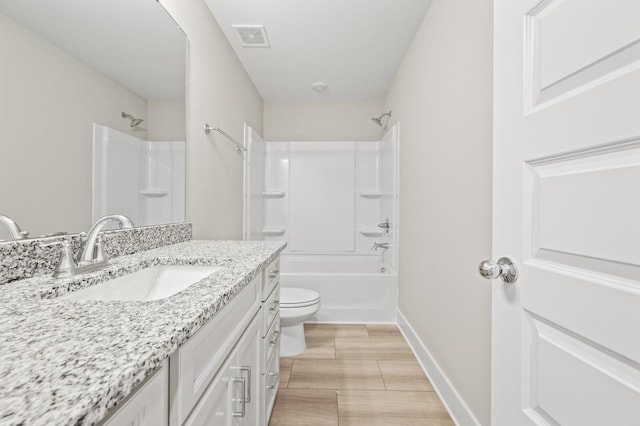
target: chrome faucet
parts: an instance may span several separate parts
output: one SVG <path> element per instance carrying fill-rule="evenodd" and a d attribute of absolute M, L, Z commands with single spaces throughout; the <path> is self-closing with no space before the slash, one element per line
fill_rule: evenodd
<path fill-rule="evenodd" d="M 378 248 L 387 249 L 392 247 L 390 243 L 382 242 L 383 243 L 374 242 L 372 249 L 373 250 L 378 250 Z"/>
<path fill-rule="evenodd" d="M 115 221 L 120 222 L 122 230 L 123 228 L 133 228 L 133 223 L 127 216 L 121 215 L 109 215 L 101 218 L 94 224 L 86 236 L 83 241 L 83 249 L 78 262 L 78 266 L 82 266 L 99 263 L 106 261 L 106 257 L 105 257 L 101 247 L 97 240 L 99 232 L 109 223 Z"/>
<path fill-rule="evenodd" d="M 59 278 L 71 277 L 80 274 L 94 271 L 108 265 L 106 257 L 103 252 L 101 245 L 98 241 L 98 234 L 107 224 L 113 221 L 120 222 L 122 228 L 133 228 L 133 222 L 127 217 L 123 215 L 108 215 L 100 219 L 93 225 L 88 234 L 80 233 L 83 237 L 80 257 L 76 262 L 70 241 L 57 241 L 41 244 L 41 247 L 49 247 L 54 246 L 59 248 L 58 261 L 53 274 L 54 277 Z"/>
<path fill-rule="evenodd" d="M 19 240 L 28 238 L 29 232 L 23 231 L 22 232 L 18 225 L 12 219 L 5 215 L 0 214 L 0 221 L 8 230 L 10 234 L 12 240 Z"/>

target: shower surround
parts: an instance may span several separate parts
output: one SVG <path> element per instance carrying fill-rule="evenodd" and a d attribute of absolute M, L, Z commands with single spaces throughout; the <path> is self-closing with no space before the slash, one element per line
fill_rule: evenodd
<path fill-rule="evenodd" d="M 108 214 L 123 214 L 130 218 L 137 226 L 142 226 L 181 222 L 185 221 L 185 142 L 181 141 L 161 142 L 144 140 L 104 126 L 94 124 L 93 159 L 93 222 Z"/>
<path fill-rule="evenodd" d="M 250 127 L 246 129 L 245 144 L 248 148 L 245 167 L 245 239 L 273 241 L 286 241 L 288 245 L 281 258 L 281 286 L 306 288 L 319 292 L 321 296 L 321 309 L 313 319 L 318 322 L 395 322 L 397 295 L 397 225 L 398 127 L 394 126 L 382 141 L 358 142 L 265 142 Z M 373 250 L 373 242 L 389 244 L 390 248 Z M 379 226 L 388 220 L 390 225 L 388 229 Z"/>

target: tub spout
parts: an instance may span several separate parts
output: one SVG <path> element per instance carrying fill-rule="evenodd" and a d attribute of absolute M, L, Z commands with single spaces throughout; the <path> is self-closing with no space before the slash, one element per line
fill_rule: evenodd
<path fill-rule="evenodd" d="M 377 248 L 388 249 L 392 247 L 391 244 L 384 242 L 380 243 L 376 242 L 374 242 L 372 249 L 377 251 L 379 249 Z"/>

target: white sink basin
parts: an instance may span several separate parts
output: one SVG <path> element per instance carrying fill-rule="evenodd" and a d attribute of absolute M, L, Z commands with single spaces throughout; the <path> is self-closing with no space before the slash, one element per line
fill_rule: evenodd
<path fill-rule="evenodd" d="M 183 290 L 221 268 L 213 266 L 203 266 L 179 265 L 173 266 L 161 265 L 146 268 L 133 273 L 94 285 L 82 290 L 72 292 L 65 294 L 60 298 L 72 300 L 133 301 L 151 301 L 169 297 Z"/>

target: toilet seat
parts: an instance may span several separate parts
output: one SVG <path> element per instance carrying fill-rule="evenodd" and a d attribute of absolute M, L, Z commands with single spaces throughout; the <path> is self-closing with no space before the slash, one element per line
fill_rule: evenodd
<path fill-rule="evenodd" d="M 311 306 L 319 303 L 320 299 L 320 295 L 316 292 L 308 289 L 292 288 L 281 288 L 280 293 L 280 308 L 297 308 Z"/>

